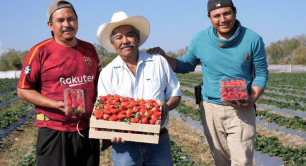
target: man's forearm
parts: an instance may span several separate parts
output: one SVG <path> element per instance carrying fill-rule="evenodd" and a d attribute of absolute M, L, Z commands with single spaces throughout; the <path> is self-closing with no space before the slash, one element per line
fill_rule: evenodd
<path fill-rule="evenodd" d="M 250 96 L 249 95 L 250 100 L 251 100 L 255 103 L 259 97 L 260 97 L 263 92 L 263 89 L 257 86 L 253 86 L 251 89 Z"/>
<path fill-rule="evenodd" d="M 172 96 L 174 97 L 170 97 L 170 98 L 167 102 L 167 103 L 169 110 L 172 110 L 176 108 L 179 104 L 181 100 L 181 96 Z"/>
<path fill-rule="evenodd" d="M 171 67 L 173 71 L 175 71 L 177 66 L 177 60 L 175 58 L 167 56 L 168 55 L 164 55 L 164 56 L 168 62 Z"/>
<path fill-rule="evenodd" d="M 22 89 L 18 88 L 17 91 L 18 97 L 23 100 L 27 101 L 35 105 L 43 107 L 53 108 L 57 109 L 58 107 L 57 105 L 57 101 L 50 99 L 42 95 L 35 90 Z"/>

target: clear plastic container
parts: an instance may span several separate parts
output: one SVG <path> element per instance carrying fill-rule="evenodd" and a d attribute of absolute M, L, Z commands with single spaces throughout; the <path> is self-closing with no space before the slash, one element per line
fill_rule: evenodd
<path fill-rule="evenodd" d="M 64 91 L 64 96 L 65 110 L 65 114 L 68 116 L 81 116 L 85 111 L 85 107 L 84 94 L 83 90 L 79 89 L 74 89 L 66 88 Z"/>
<path fill-rule="evenodd" d="M 244 100 L 248 99 L 247 86 L 245 79 L 239 78 L 227 78 L 219 81 L 221 88 L 219 89 L 222 102 L 223 101 L 231 101 Z"/>

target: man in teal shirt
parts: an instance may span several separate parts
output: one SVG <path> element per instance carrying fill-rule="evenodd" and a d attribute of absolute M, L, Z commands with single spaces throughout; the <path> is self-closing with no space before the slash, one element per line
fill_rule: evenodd
<path fill-rule="evenodd" d="M 265 48 L 262 38 L 258 34 L 247 28 L 243 27 L 236 17 L 237 12 L 231 0 L 209 0 L 207 5 L 208 15 L 212 25 L 206 29 L 196 34 L 193 38 L 186 54 L 181 58 L 176 59 L 166 56 L 163 50 L 158 47 L 147 50 L 150 53 L 159 53 L 163 55 L 176 73 L 188 73 L 194 71 L 195 67 L 201 62 L 202 66 L 203 79 L 201 95 L 200 112 L 205 134 L 208 141 L 217 166 L 236 165 L 252 165 L 253 159 L 254 142 L 256 133 L 255 116 L 255 103 L 265 89 L 268 79 L 268 75 Z M 249 97 L 245 102 L 222 102 L 220 92 L 220 86 L 219 81 L 225 78 L 242 78 L 246 80 Z"/>

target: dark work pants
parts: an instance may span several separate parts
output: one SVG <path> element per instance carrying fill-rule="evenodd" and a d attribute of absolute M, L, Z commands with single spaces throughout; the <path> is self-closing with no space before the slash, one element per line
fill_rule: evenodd
<path fill-rule="evenodd" d="M 89 128 L 80 131 L 84 137 L 81 137 L 78 132 L 67 132 L 55 130 L 47 128 L 39 128 L 36 149 L 36 160 L 38 166 L 99 166 L 100 158 L 100 147 L 98 139 L 89 139 L 88 136 Z"/>

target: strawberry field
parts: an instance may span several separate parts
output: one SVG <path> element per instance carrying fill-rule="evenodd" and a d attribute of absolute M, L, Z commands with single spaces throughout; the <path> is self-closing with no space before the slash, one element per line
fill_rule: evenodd
<path fill-rule="evenodd" d="M 257 134 L 255 144 L 255 150 L 254 159 L 255 165 L 263 165 L 267 166 L 280 165 L 306 165 L 306 80 L 306 73 L 270 73 L 267 88 L 256 104 L 257 109 L 256 126 Z M 35 113 L 32 119 L 31 114 L 33 115 L 33 105 L 18 99 L 16 92 L 17 79 L 0 79 L 0 140 L 0 161 L 0 165 L 35 165 L 35 153 L 34 148 L 36 141 L 37 130 L 34 126 L 35 118 Z M 195 104 L 194 87 L 202 82 L 202 74 L 176 74 L 181 84 L 183 96 L 182 101 L 176 109 L 171 112 L 170 122 L 168 128 L 171 140 L 171 145 L 174 161 L 176 165 L 214 165 L 210 153 L 205 137 L 203 135 L 203 129 L 201 125 L 199 113 L 199 107 Z M 101 165 L 111 165 L 111 151 L 109 149 L 101 154 Z M 25 139 L 27 143 L 17 146 L 20 141 Z M 24 121 L 17 127 L 12 127 L 19 121 Z M 10 128 L 14 129 L 8 130 Z"/>

